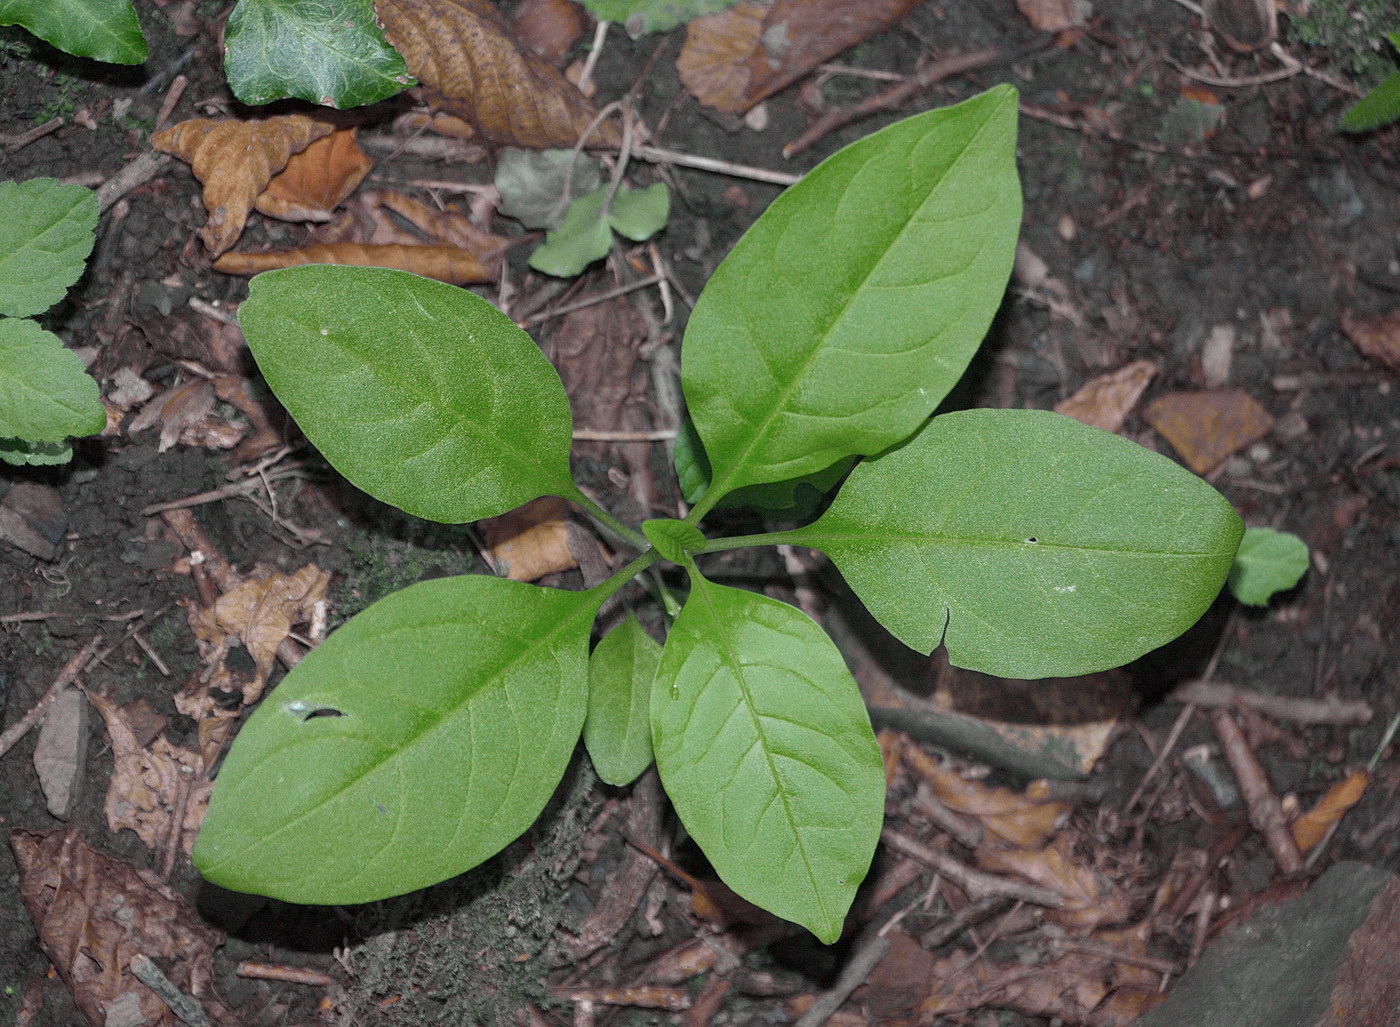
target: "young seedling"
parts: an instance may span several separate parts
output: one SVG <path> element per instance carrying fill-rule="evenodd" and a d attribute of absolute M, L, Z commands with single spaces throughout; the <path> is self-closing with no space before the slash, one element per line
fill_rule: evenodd
<path fill-rule="evenodd" d="M 374 603 L 315 649 L 248 719 L 224 764 L 193 857 L 207 878 L 223 886 L 305 903 L 361 903 L 427 886 L 487 860 L 531 825 L 560 781 L 581 734 L 604 779 L 625 784 L 653 760 L 681 821 L 726 883 L 745 898 L 834 942 L 879 838 L 884 802 L 884 767 L 860 693 L 833 642 L 807 615 L 770 597 L 712 581 L 709 555 L 741 546 L 789 543 L 826 552 L 873 615 L 900 640 L 924 653 L 945 644 L 953 664 L 1016 678 L 1080 674 L 1116 666 L 1172 639 L 1200 617 L 1226 580 L 1243 526 L 1223 496 L 1176 464 L 1129 441 L 1046 411 L 969 410 L 930 417 L 966 368 L 998 307 L 1011 267 L 1021 211 L 1015 163 L 1016 91 L 1002 85 L 957 106 L 908 118 L 836 153 L 774 202 L 721 264 L 699 298 L 682 342 L 682 384 L 708 480 L 687 517 L 624 525 L 578 489 L 570 474 L 570 409 L 558 377 L 527 334 L 473 293 L 399 272 L 318 265 L 258 275 L 238 317 L 266 381 L 329 461 L 359 488 L 414 515 L 453 524 L 496 515 L 545 493 L 569 499 L 636 553 L 602 585 L 574 593 L 472 574 L 423 582 Z M 857 460 L 825 512 L 801 528 L 747 537 L 708 537 L 705 515 L 741 490 L 816 479 Z M 683 569 L 690 583 L 661 649 L 629 620 L 588 652 L 594 617 L 608 596 L 667 562 Z"/>
<path fill-rule="evenodd" d="M 79 358 L 56 337 L 31 319 L 57 303 L 80 276 L 94 244 L 99 205 L 91 190 L 49 179 L 34 179 L 22 182 L 0 182 L 0 461 L 13 464 L 65 464 L 72 456 L 68 438 L 100 432 L 107 424 L 96 381 L 86 374 Z"/>

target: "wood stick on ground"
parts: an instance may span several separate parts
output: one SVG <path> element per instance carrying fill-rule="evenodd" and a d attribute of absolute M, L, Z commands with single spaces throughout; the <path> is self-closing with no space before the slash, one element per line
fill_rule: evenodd
<path fill-rule="evenodd" d="M 808 148 L 827 135 L 851 122 L 877 112 L 899 106 L 913 96 L 939 81 L 1000 62 L 1009 56 L 996 47 L 978 50 L 932 62 L 913 75 L 898 84 L 871 96 L 854 106 L 833 109 L 827 112 L 783 149 L 784 158 L 790 159 Z"/>
<path fill-rule="evenodd" d="M 331 987 L 336 983 L 334 978 L 329 974 L 307 968 L 249 961 L 243 961 L 236 966 L 235 973 L 240 977 L 280 981 L 322 987 Z"/>
<path fill-rule="evenodd" d="M 889 938 L 877 930 L 867 928 L 858 943 L 855 951 L 846 963 L 833 986 L 819 996 L 805 1014 L 796 1021 L 795 1027 L 820 1027 L 828 1021 L 852 993 L 866 981 L 870 974 L 889 950 L 891 943 Z"/>
<path fill-rule="evenodd" d="M 1230 683 L 1195 680 L 1180 685 L 1168 697 L 1168 701 L 1182 702 L 1210 708 L 1247 708 L 1274 719 L 1303 724 L 1363 725 L 1369 722 L 1373 714 L 1371 707 L 1363 701 L 1351 701 L 1334 698 L 1318 699 L 1276 696 Z"/>
<path fill-rule="evenodd" d="M 41 722 L 49 707 L 60 693 L 74 682 L 92 660 L 103 637 L 99 632 L 76 654 L 67 661 L 47 690 L 22 718 L 0 734 L 0 756 L 4 755 L 21 738 Z"/>
<path fill-rule="evenodd" d="M 1281 873 L 1288 876 L 1300 873 L 1304 868 L 1303 858 L 1292 836 L 1279 799 L 1265 772 L 1249 748 L 1242 731 L 1229 712 L 1217 711 L 1211 717 L 1212 728 L 1230 765 L 1245 801 L 1250 821 L 1261 834 Z"/>
<path fill-rule="evenodd" d="M 941 874 L 975 899 L 992 895 L 1007 896 L 1040 906 L 1059 908 L 1063 903 L 1063 897 L 1058 893 L 1048 889 L 978 871 L 949 856 L 886 827 L 881 834 L 882 841 L 896 851 L 920 861 Z"/>

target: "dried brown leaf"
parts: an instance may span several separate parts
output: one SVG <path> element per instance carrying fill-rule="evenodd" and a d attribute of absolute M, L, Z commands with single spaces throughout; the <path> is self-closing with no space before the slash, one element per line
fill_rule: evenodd
<path fill-rule="evenodd" d="M 457 285 L 493 280 L 494 276 L 477 258 L 456 246 L 387 244 L 376 245 L 345 242 L 310 246 L 294 250 L 266 253 L 227 252 L 212 264 L 215 269 L 230 274 L 253 275 L 270 269 L 320 263 L 396 268 Z"/>
<path fill-rule="evenodd" d="M 557 497 L 544 495 L 506 514 L 478 522 L 488 557 L 500 573 L 513 580 L 532 581 L 548 574 L 576 567 L 578 563 L 568 548 L 566 524 L 568 503 Z"/>
<path fill-rule="evenodd" d="M 536 148 L 573 146 L 597 115 L 596 109 L 557 69 L 517 42 L 499 9 L 487 0 L 378 0 L 375 11 L 389 41 L 403 56 L 410 72 L 423 84 L 431 106 L 467 120 L 482 137 L 491 143 Z M 616 124 L 609 120 L 590 136 L 589 145 L 613 146 L 621 140 Z"/>
<path fill-rule="evenodd" d="M 1093 8 L 1084 0 L 1016 0 L 1016 7 L 1035 31 L 1055 33 L 1083 25 Z"/>
<path fill-rule="evenodd" d="M 1370 781 L 1370 776 L 1366 771 L 1354 770 L 1334 785 L 1321 797 L 1313 808 L 1299 816 L 1291 825 L 1291 832 L 1299 850 L 1305 853 L 1319 843 L 1335 823 L 1361 799 Z"/>
<path fill-rule="evenodd" d="M 886 29 L 907 15 L 920 0 L 775 0 L 770 5 L 745 1 L 732 9 L 691 21 L 677 66 L 682 82 L 701 103 L 732 113 L 742 113 L 801 77 L 831 57 Z"/>
<path fill-rule="evenodd" d="M 171 819 L 177 810 L 181 810 L 180 847 L 187 854 L 192 850 L 195 836 L 202 822 L 212 788 L 203 757 L 198 753 L 172 746 L 163 736 L 156 738 L 149 748 L 140 745 L 125 712 L 97 694 L 89 694 L 89 700 L 103 716 L 112 748 L 114 766 L 104 805 L 107 822 L 113 832 L 129 827 L 152 851 L 160 851 L 172 829 Z"/>
<path fill-rule="evenodd" d="M 1217 467 L 1228 457 L 1262 438 L 1273 426 L 1273 418 L 1242 389 L 1222 389 L 1168 394 L 1155 399 L 1144 412 L 1144 417 L 1173 447 L 1192 471 L 1204 475 Z"/>
<path fill-rule="evenodd" d="M 241 1020 L 214 995 L 212 957 L 223 936 L 205 925 L 187 903 L 151 872 L 106 857 L 87 846 L 75 826 L 47 832 L 10 831 L 10 841 L 20 873 L 20 891 L 39 934 L 40 945 L 71 992 L 76 1005 L 90 1024 L 103 1024 L 112 1004 L 122 1000 L 137 1007 L 148 1027 L 178 1027 L 180 1019 L 129 971 L 131 959 L 141 954 L 156 960 L 175 987 L 198 1000 L 211 1023 L 232 1026 Z"/>
<path fill-rule="evenodd" d="M 545 61 L 555 65 L 564 57 L 581 35 L 583 28 L 583 17 L 580 7 L 569 0 L 523 0 L 512 13 L 512 22 L 515 36 Z"/>
<path fill-rule="evenodd" d="M 273 572 L 246 580 L 223 594 L 212 607 L 198 610 L 190 620 L 197 639 L 218 649 L 224 647 L 234 638 L 238 639 L 253 658 L 257 674 L 243 689 L 243 703 L 250 704 L 259 697 L 273 666 L 278 648 L 291 632 L 293 625 L 310 621 L 317 603 L 324 601 L 330 575 L 311 563 L 291 575 Z"/>
<path fill-rule="evenodd" d="M 128 429 L 129 433 L 134 434 L 159 424 L 161 429 L 158 451 L 163 453 L 176 443 L 183 431 L 201 420 L 212 411 L 215 400 L 214 388 L 210 382 L 202 378 L 193 378 L 167 390 L 146 404 L 132 421 Z"/>
<path fill-rule="evenodd" d="M 283 170 L 292 156 L 335 129 L 333 125 L 304 115 L 286 115 L 251 121 L 194 119 L 174 125 L 151 138 L 152 146 L 188 162 L 204 186 L 203 201 L 211 216 L 200 234 L 211 254 L 216 256 L 227 250 L 239 237 L 255 201 L 275 174 Z"/>
<path fill-rule="evenodd" d="M 1011 874 L 1065 896 L 1060 908 L 1046 911 L 1046 916 L 1066 926 L 1085 928 L 1125 921 L 1129 912 L 1128 897 L 1106 877 L 1077 858 L 1072 850 L 1072 837 L 1062 833 L 1049 844 L 1039 848 L 997 848 L 987 845 L 980 846 L 976 853 L 979 867 L 990 872 Z"/>
<path fill-rule="evenodd" d="M 1339 318 L 1344 332 L 1360 352 L 1369 359 L 1391 370 L 1400 371 L 1400 308 L 1388 314 L 1371 317 L 1354 318 L 1344 310 Z"/>
<path fill-rule="evenodd" d="M 288 221 L 329 221 L 333 208 L 346 198 L 363 180 L 374 164 L 357 144 L 355 127 L 338 130 L 313 142 L 302 151 L 292 156 L 284 170 L 273 177 L 255 202 L 256 208 L 265 215 Z"/>
<path fill-rule="evenodd" d="M 1119 432 L 1124 421 L 1159 370 L 1153 362 L 1144 360 L 1131 363 L 1113 372 L 1098 376 L 1086 383 L 1075 394 L 1056 405 L 1055 410 L 1089 425 L 1111 432 Z"/>

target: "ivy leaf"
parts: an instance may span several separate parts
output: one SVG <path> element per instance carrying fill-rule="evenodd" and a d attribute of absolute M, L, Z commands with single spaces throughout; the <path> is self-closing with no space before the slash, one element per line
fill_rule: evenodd
<path fill-rule="evenodd" d="M 745 485 L 786 480 L 828 467 L 847 456 L 879 452 L 914 432 L 961 376 L 991 322 L 1009 275 L 1020 221 L 1020 189 L 1015 167 L 1016 91 L 1005 84 L 954 107 L 908 118 L 838 151 L 776 200 L 727 256 L 704 289 L 687 326 L 682 353 L 682 382 L 688 407 L 714 470 L 713 485 L 699 506 L 701 516 L 726 493 Z"/>
<path fill-rule="evenodd" d="M 1247 528 L 1240 543 L 1228 576 L 1228 586 L 1237 600 L 1247 605 L 1265 606 L 1274 593 L 1294 588 L 1309 566 L 1309 551 L 1305 542 L 1295 535 L 1266 528 Z"/>
<path fill-rule="evenodd" d="M 532 253 L 528 264 L 537 270 L 558 277 L 578 276 L 590 263 L 606 255 L 611 244 L 613 230 L 634 241 L 642 241 L 664 228 L 669 212 L 669 193 L 664 184 L 655 183 L 643 190 L 633 190 L 623 185 L 614 193 L 610 204 L 604 209 L 611 187 L 605 185 L 573 201 L 559 226 L 547 232 L 546 241 Z"/>
<path fill-rule="evenodd" d="M 789 533 L 792 542 L 825 551 L 875 618 L 904 643 L 925 654 L 944 641 L 953 665 L 1013 678 L 1080 675 L 1120 665 L 1178 636 L 1202 615 L 1225 581 L 1244 526 L 1227 501 L 1203 481 L 1166 458 L 1111 434 L 1047 411 L 972 410 L 939 416 L 908 443 L 857 465 L 826 512 L 813 524 Z"/>
<path fill-rule="evenodd" d="M 883 819 L 884 775 L 881 758 L 859 690 L 830 638 L 803 613 L 768 597 L 710 583 L 689 564 L 692 590 L 667 639 L 651 696 L 652 733 L 658 772 L 680 818 L 725 883 L 744 898 L 805 927 L 827 944 L 839 938 L 847 910 L 874 852 Z"/>
<path fill-rule="evenodd" d="M 106 62 L 132 65 L 143 63 L 147 57 L 147 46 L 131 0 L 0 0 L 0 26 L 19 25 L 61 50 L 74 55 Z"/>
<path fill-rule="evenodd" d="M 630 611 L 626 618 L 598 643 L 589 661 L 589 693 L 588 712 L 583 731 L 584 741 L 599 777 L 608 784 L 622 786 L 629 784 L 644 772 L 653 760 L 649 705 L 653 681 L 661 655 L 661 647 L 648 634 Z"/>
<path fill-rule="evenodd" d="M 249 299 L 239 307 L 239 323 L 267 382 L 310 439 L 343 476 L 374 497 L 417 516 L 446 523 L 461 523 L 499 515 L 545 493 L 570 499 L 577 494 L 569 472 L 571 425 L 568 401 L 557 373 L 530 337 L 486 301 L 465 290 L 397 270 L 311 265 L 268 272 L 251 279 Z"/>
<path fill-rule="evenodd" d="M 82 274 L 85 262 L 93 247 L 98 216 L 98 204 L 94 192 L 80 186 L 64 184 L 46 177 L 19 182 L 0 182 L 0 315 L 27 316 L 42 312 L 57 303 Z"/>
<path fill-rule="evenodd" d="M 337 904 L 373 901 L 439 882 L 491 858 L 532 823 L 553 793 L 575 749 L 587 707 L 587 638 L 602 594 L 563 592 L 496 578 L 471 575 L 422 582 L 375 603 L 328 638 L 292 671 L 242 728 L 223 766 L 192 855 L 203 876 L 222 887 L 301 903 Z"/>
<path fill-rule="evenodd" d="M 70 436 L 83 436 L 102 431 L 107 422 L 97 383 L 86 373 L 77 355 L 65 348 L 61 340 L 29 319 L 0 318 L 0 439 L 11 438 L 33 443 L 61 443 Z M 9 462 L 50 463 L 42 449 L 27 449 L 31 456 Z"/>
<path fill-rule="evenodd" d="M 369 104 L 393 95 L 414 84 L 401 55 L 389 45 L 376 23 L 372 0 L 240 0 L 227 21 L 225 75 L 234 94 L 243 103 L 256 106 L 291 97 L 341 109 Z"/>
<path fill-rule="evenodd" d="M 614 197 L 608 212 L 608 222 L 615 232 L 634 242 L 641 242 L 650 238 L 664 228 L 669 217 L 670 201 L 669 191 L 664 183 L 656 182 L 642 189 L 631 189 L 625 186 L 621 187 Z"/>

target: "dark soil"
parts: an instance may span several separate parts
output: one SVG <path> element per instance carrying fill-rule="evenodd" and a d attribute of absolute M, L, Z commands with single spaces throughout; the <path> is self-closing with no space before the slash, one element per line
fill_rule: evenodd
<path fill-rule="evenodd" d="M 1180 707 L 1154 702 L 1219 647 L 1218 678 L 1273 694 L 1366 700 L 1375 714 L 1362 729 L 1294 728 L 1260 750 L 1277 789 L 1308 805 L 1350 767 L 1366 764 L 1400 704 L 1396 662 L 1400 600 L 1400 420 L 1393 375 L 1362 357 L 1341 333 L 1340 316 L 1385 314 L 1400 301 L 1400 127 L 1351 138 L 1334 129 L 1351 98 L 1308 74 L 1217 91 L 1222 114 L 1208 133 L 1179 66 L 1201 67 L 1208 35 L 1180 6 L 1105 3 L 1077 40 L 1027 54 L 1035 38 L 1010 2 L 959 4 L 928 0 L 899 28 L 842 56 L 846 64 L 908 74 L 925 46 L 940 54 L 1003 46 L 1005 64 L 936 85 L 900 111 L 851 124 L 790 163 L 780 151 L 809 121 L 797 86 L 770 100 L 762 132 L 708 111 L 683 93 L 672 65 L 683 31 L 630 41 L 614 30 L 597 69 L 602 100 L 639 86 L 643 121 L 666 125 L 658 146 L 793 172 L 898 116 L 963 99 L 1001 80 L 1016 84 L 1029 108 L 1059 118 L 1022 117 L 1019 151 L 1026 201 L 1022 239 L 1064 289 L 1055 295 L 1014 285 L 957 404 L 1049 408 L 1101 373 L 1144 358 L 1161 369 L 1148 394 L 1205 387 L 1202 343 L 1221 324 L 1237 333 L 1228 385 L 1244 389 L 1276 418 L 1275 430 L 1211 476 L 1248 522 L 1298 533 L 1312 546 L 1313 566 L 1299 586 L 1260 611 L 1221 601 L 1191 638 L 1134 675 L 1147 702 L 1093 770 L 1103 809 L 1118 808 L 1137 784 Z M 684 916 L 685 889 L 658 877 L 644 905 L 656 931 L 635 915 L 606 958 L 574 965 L 552 956 L 620 864 L 629 793 L 599 785 L 581 754 L 549 812 L 524 839 L 479 871 L 405 899 L 347 911 L 291 908 L 204 888 L 186 858 L 177 861 L 171 883 L 230 937 L 217 959 L 217 988 L 249 1023 L 509 1023 L 532 1002 L 547 1023 L 568 1023 L 568 1006 L 550 1006 L 545 983 L 608 986 L 695 933 Z M 32 482 L 55 488 L 65 520 L 57 557 L 43 561 L 0 542 L 0 697 L 5 727 L 26 713 L 71 656 L 96 635 L 115 648 L 83 676 L 84 687 L 126 703 L 142 699 L 168 719 L 171 742 L 192 746 L 193 723 L 175 713 L 170 696 L 203 667 L 186 619 L 196 589 L 173 565 L 185 552 L 143 508 L 228 485 L 229 453 L 177 446 L 160 453 L 153 431 L 84 440 L 69 468 L 0 471 L 0 483 Z M 96 347 L 95 377 L 129 367 L 158 386 L 172 382 L 214 327 L 186 303 L 237 304 L 246 281 L 211 271 L 194 235 L 205 218 L 196 181 L 177 163 L 105 216 L 88 274 L 46 322 L 74 347 Z M 51 176 L 97 186 L 149 149 L 148 139 L 177 61 L 191 80 L 169 121 L 234 109 L 218 69 L 216 28 L 178 38 L 159 10 L 139 5 L 153 51 L 145 69 L 110 69 L 64 57 L 10 28 L 0 33 L 0 134 L 11 137 L 56 116 L 63 127 L 0 155 L 0 179 Z M 240 570 L 263 562 L 287 571 L 312 561 L 335 574 L 333 624 L 379 596 L 421 577 L 484 569 L 469 533 L 420 523 L 367 500 L 325 469 L 278 485 L 278 517 L 239 497 L 194 507 L 199 524 Z M 659 249 L 691 296 L 777 188 L 677 167 L 668 171 L 678 202 Z M 632 336 L 640 358 L 574 348 L 560 329 L 539 334 L 584 406 L 609 388 L 623 393 L 630 426 L 663 420 L 650 369 L 674 367 L 680 322 Z M 25 993 L 43 1000 L 29 1024 L 77 1024 L 82 1018 L 37 943 L 8 847 L 0 850 L 0 1023 L 16 1023 Z M 676 497 L 661 447 L 584 445 L 576 466 L 609 505 L 673 512 Z M 1389 749 L 1362 804 L 1344 820 L 1325 857 L 1400 868 L 1399 765 Z M 98 850 L 152 868 L 156 857 L 129 831 L 112 834 L 102 811 L 112 754 L 94 716 L 85 787 L 70 820 Z M 54 829 L 34 774 L 32 733 L 0 760 L 0 822 L 5 828 Z M 764 949 L 778 992 L 812 992 L 829 985 L 842 953 L 791 940 Z M 340 982 L 331 990 L 237 978 L 231 968 L 245 957 L 330 970 Z M 416 162 L 380 149 L 376 177 L 490 179 L 488 165 Z M 1161 868 L 1206 825 L 1162 812 L 1145 825 Z M 713 1023 L 787 1022 L 785 998 L 733 998 Z M 1230 885 L 1242 894 L 1262 890 L 1270 872 L 1257 836 L 1233 857 Z M 848 103 L 884 84 L 839 77 L 825 85 L 827 102 Z M 1226 57 L 1219 74 L 1246 77 L 1275 66 L 1262 58 Z M 241 248 L 295 237 L 299 229 L 257 224 Z M 1134 413 L 1123 433 L 1163 453 L 1172 450 Z M 525 300 L 546 286 L 518 258 L 510 275 Z M 679 1023 L 679 1015 L 629 1010 L 600 1023 Z M 776 558 L 758 568 L 787 599 L 796 585 Z M 577 294 L 610 288 L 608 271 L 593 269 Z M 1212 740 L 1198 718 L 1177 750 Z M 657 830 L 674 831 L 674 819 L 657 807 Z M 165 670 L 126 632 L 133 624 Z M 659 48 L 646 82 L 632 79 Z M 659 304 L 637 298 L 655 323 Z M 1297 55 L 1325 67 L 1327 53 Z"/>

